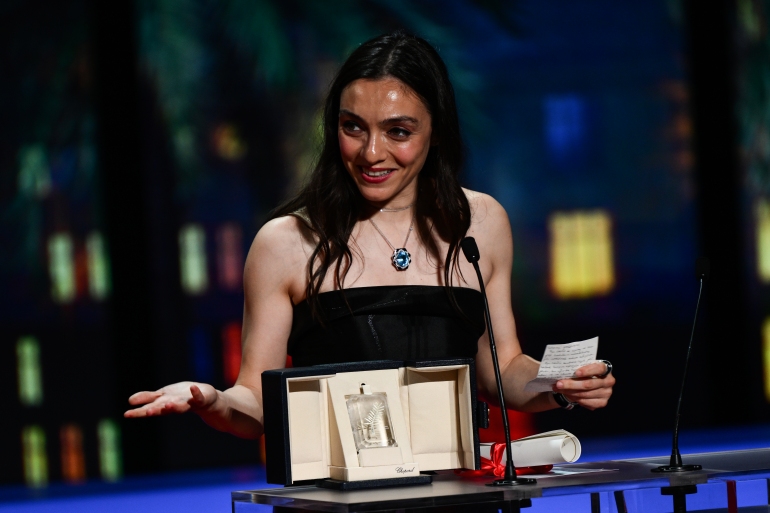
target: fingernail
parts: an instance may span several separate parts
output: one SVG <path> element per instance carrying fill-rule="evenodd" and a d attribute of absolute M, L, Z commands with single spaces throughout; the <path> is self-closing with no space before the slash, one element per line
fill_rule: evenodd
<path fill-rule="evenodd" d="M 582 371 L 579 370 L 575 372 L 575 376 L 577 377 L 581 377 L 583 375 Z"/>
<path fill-rule="evenodd" d="M 563 383 L 560 381 L 556 383 L 556 387 L 560 389 L 565 387 L 564 386 Z"/>

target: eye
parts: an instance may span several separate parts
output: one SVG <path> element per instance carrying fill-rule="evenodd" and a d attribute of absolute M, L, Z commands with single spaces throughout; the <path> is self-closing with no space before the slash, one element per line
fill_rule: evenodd
<path fill-rule="evenodd" d="M 345 131 L 349 133 L 356 133 L 361 131 L 361 128 L 355 122 L 350 120 L 346 120 L 341 122 L 341 128 Z"/>
<path fill-rule="evenodd" d="M 404 128 L 398 127 L 392 127 L 388 132 L 388 134 L 397 139 L 405 139 L 409 137 L 412 133 Z"/>

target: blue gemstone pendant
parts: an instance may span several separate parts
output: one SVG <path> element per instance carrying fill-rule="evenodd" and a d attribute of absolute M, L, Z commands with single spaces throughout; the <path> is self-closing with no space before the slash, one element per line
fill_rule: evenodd
<path fill-rule="evenodd" d="M 409 252 L 404 248 L 399 248 L 394 251 L 392 258 L 392 262 L 395 268 L 400 271 L 406 270 L 409 266 L 411 262 L 411 256 Z"/>

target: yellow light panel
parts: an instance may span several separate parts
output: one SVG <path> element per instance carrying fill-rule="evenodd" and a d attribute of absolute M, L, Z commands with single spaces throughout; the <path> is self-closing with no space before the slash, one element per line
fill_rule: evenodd
<path fill-rule="evenodd" d="M 22 435 L 22 441 L 24 472 L 25 480 L 27 486 L 36 488 L 45 487 L 48 483 L 48 465 L 46 453 L 46 439 L 44 431 L 40 426 L 33 425 L 23 428 Z"/>
<path fill-rule="evenodd" d="M 71 236 L 67 233 L 57 233 L 50 236 L 48 243 L 49 269 L 52 289 L 51 292 L 53 300 L 60 303 L 68 303 L 74 300 L 77 292 L 76 287 L 74 257 L 74 245 Z"/>
<path fill-rule="evenodd" d="M 757 271 L 759 279 L 765 283 L 770 283 L 770 203 L 766 200 L 759 200 L 755 206 L 756 229 L 757 265 Z"/>
<path fill-rule="evenodd" d="M 764 385 L 765 396 L 767 401 L 770 402 L 770 317 L 765 319 L 762 328 L 762 355 L 763 363 Z"/>
<path fill-rule="evenodd" d="M 104 238 L 100 232 L 94 231 L 87 237 L 86 244 L 88 267 L 88 276 L 89 292 L 92 298 L 96 300 L 102 300 L 108 297 L 110 292 L 111 286 L 109 261 L 106 249 Z"/>
<path fill-rule="evenodd" d="M 40 358 L 40 349 L 38 341 L 34 337 L 28 336 L 19 339 L 16 346 L 17 360 L 17 367 L 19 398 L 20 403 L 25 406 L 41 406 L 43 399 L 42 372 Z"/>
<path fill-rule="evenodd" d="M 610 292 L 615 287 L 615 277 L 613 257 L 612 222 L 608 213 L 600 210 L 587 211 L 557 212 L 549 218 L 550 246 L 550 283 L 553 294 L 560 299 L 581 298 L 604 295 Z"/>
<path fill-rule="evenodd" d="M 189 294 L 194 295 L 199 295 L 207 291 L 208 285 L 207 258 L 205 249 L 206 243 L 206 236 L 203 227 L 197 224 L 189 224 L 182 227 L 179 236 L 181 281 L 183 290 Z"/>
<path fill-rule="evenodd" d="M 116 481 L 120 479 L 122 475 L 122 456 L 119 425 L 113 419 L 104 419 L 99 422 L 97 429 L 98 433 L 100 471 L 102 478 L 106 481 Z"/>

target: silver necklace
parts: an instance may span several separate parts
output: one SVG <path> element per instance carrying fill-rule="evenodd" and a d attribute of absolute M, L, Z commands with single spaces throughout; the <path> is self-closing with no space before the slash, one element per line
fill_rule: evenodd
<path fill-rule="evenodd" d="M 415 204 L 413 203 L 404 207 L 398 208 L 380 208 L 379 211 L 382 212 L 398 212 L 406 210 L 410 208 Z"/>
<path fill-rule="evenodd" d="M 395 248 L 373 220 L 372 218 L 368 218 L 370 222 L 377 231 L 383 238 L 393 251 L 391 259 L 394 266 L 398 271 L 402 271 L 407 270 L 411 262 L 411 256 L 405 247 L 413 229 L 414 221 L 414 216 L 413 216 L 402 248 Z"/>

